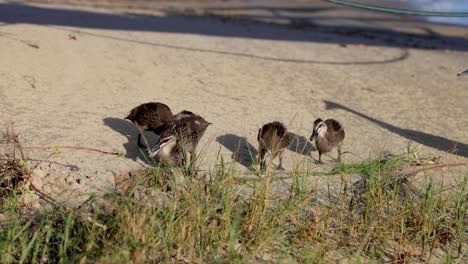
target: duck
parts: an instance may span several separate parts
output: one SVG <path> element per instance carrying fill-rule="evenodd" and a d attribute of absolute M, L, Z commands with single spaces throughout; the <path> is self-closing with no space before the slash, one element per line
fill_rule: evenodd
<path fill-rule="evenodd" d="M 264 124 L 258 131 L 257 139 L 259 144 L 258 157 L 258 162 L 262 171 L 266 170 L 266 161 L 267 153 L 270 152 L 271 154 L 271 161 L 278 156 L 279 158 L 279 164 L 276 169 L 279 170 L 284 170 L 282 165 L 283 155 L 285 150 L 289 145 L 289 140 L 288 131 L 286 127 L 283 123 L 276 121 L 270 123 Z"/>
<path fill-rule="evenodd" d="M 468 70 L 465 70 L 465 71 L 459 73 L 456 75 L 460 77 L 463 76 L 468 76 Z"/>
<path fill-rule="evenodd" d="M 166 127 L 166 126 L 174 121 L 178 120 L 193 114 L 191 111 L 184 110 L 174 116 L 171 110 L 166 104 L 158 102 L 148 102 L 140 105 L 132 109 L 129 114 L 125 119 L 129 120 L 137 126 L 138 132 L 138 140 L 137 145 L 140 147 L 146 147 L 141 143 L 142 131 L 147 130 L 152 131 L 158 136 Z"/>
<path fill-rule="evenodd" d="M 165 127 L 165 128 L 161 133 L 156 145 L 148 149 L 149 157 L 155 159 L 160 163 L 164 165 L 182 166 L 187 164 L 189 160 L 192 167 L 195 153 L 195 149 L 206 130 L 212 123 L 208 122 L 202 117 L 191 112 L 187 111 L 186 116 L 181 117 L 176 119 Z"/>
<path fill-rule="evenodd" d="M 341 161 L 341 147 L 345 137 L 345 132 L 342 125 L 337 120 L 333 119 L 328 119 L 324 121 L 320 118 L 319 118 L 314 121 L 313 131 L 310 137 L 310 141 L 315 141 L 316 148 L 319 154 L 319 158 L 318 162 L 322 163 L 321 157 L 323 153 L 327 153 L 337 147 L 338 155 L 337 161 Z"/>

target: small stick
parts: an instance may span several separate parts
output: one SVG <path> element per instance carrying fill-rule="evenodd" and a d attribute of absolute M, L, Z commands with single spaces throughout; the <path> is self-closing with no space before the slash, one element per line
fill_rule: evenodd
<path fill-rule="evenodd" d="M 143 139 L 144 143 L 146 146 L 146 148 L 149 148 L 150 146 L 148 141 L 144 133 L 144 130 L 138 125 L 137 124 L 137 128 L 140 134 Z"/>
<path fill-rule="evenodd" d="M 354 155 L 354 156 L 359 158 L 362 159 L 361 157 L 349 151 L 345 151 L 340 153 L 342 154 L 340 155 L 346 154 L 350 154 Z"/>
<path fill-rule="evenodd" d="M 36 187 L 34 185 L 31 181 L 26 181 L 28 182 L 31 189 L 37 193 L 38 193 L 41 198 L 53 205 L 59 207 L 67 212 L 69 209 L 59 203 L 56 202 L 56 200 L 41 191 Z M 24 154 L 24 149 L 19 141 L 18 136 L 14 137 L 14 142 L 17 146 L 20 152 L 21 158 L 22 161 L 26 161 L 26 158 Z M 22 166 L 22 174 L 24 178 L 24 179 L 29 178 L 30 175 L 28 170 L 26 166 Z"/>
<path fill-rule="evenodd" d="M 93 148 L 84 147 L 76 146 L 44 146 L 46 147 L 40 146 L 34 146 L 30 147 L 25 147 L 22 149 L 35 150 L 53 150 L 62 148 L 65 149 L 84 150 L 92 151 L 101 153 L 106 154 L 119 156 L 121 154 L 118 152 L 110 152 L 97 149 Z"/>
<path fill-rule="evenodd" d="M 17 135 L 14 139 L 14 142 L 17 146 L 20 152 L 21 158 L 22 161 L 26 162 L 26 159 L 24 153 L 23 148 L 19 141 L 18 136 Z M 30 175 L 29 174 L 28 170 L 26 166 L 22 166 L 21 168 L 22 174 L 24 178 L 28 178 L 26 177 Z"/>
<path fill-rule="evenodd" d="M 449 163 L 445 164 L 434 164 L 428 165 L 412 166 L 404 168 L 400 168 L 396 170 L 394 178 L 399 179 L 413 176 L 420 172 L 433 169 L 445 167 L 462 166 L 467 165 L 464 163 Z"/>
<path fill-rule="evenodd" d="M 91 195 L 88 199 L 83 202 L 82 204 L 72 210 L 75 212 L 79 210 L 84 206 L 94 199 L 95 197 L 95 195 Z"/>
<path fill-rule="evenodd" d="M 96 225 L 98 227 L 105 231 L 107 230 L 107 226 L 98 222 L 93 220 L 89 215 L 86 219 L 87 221 L 92 223 Z"/>
<path fill-rule="evenodd" d="M 23 161 L 27 161 L 26 160 L 23 149 L 22 145 L 20 144 L 18 138 L 16 138 L 14 142 L 16 143 L 20 152 L 21 158 Z"/>
<path fill-rule="evenodd" d="M 32 190 L 39 194 L 40 197 L 41 195 L 41 198 L 51 204 L 60 208 L 65 211 L 69 211 L 69 209 L 63 205 L 55 201 L 55 199 L 54 199 L 48 195 L 44 193 L 37 188 L 30 182 L 29 183 L 29 184 Z"/>
<path fill-rule="evenodd" d="M 45 160 L 39 160 L 40 162 L 39 161 L 37 165 L 36 163 L 36 166 L 31 170 L 34 170 L 40 166 L 44 161 L 46 161 L 50 162 L 49 159 L 50 158 L 54 155 L 58 153 L 56 152 L 55 152 L 51 153 L 51 154 L 47 156 Z"/>

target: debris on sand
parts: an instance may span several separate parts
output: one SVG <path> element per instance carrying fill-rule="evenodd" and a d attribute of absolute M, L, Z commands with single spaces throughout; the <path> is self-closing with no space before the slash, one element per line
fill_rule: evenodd
<path fill-rule="evenodd" d="M 18 135 L 11 130 L 12 129 L 7 129 L 2 135 L 0 139 L 0 195 L 4 195 L 6 192 L 24 184 L 26 179 L 25 176 L 25 163 L 23 151 L 21 147 L 18 143 Z"/>

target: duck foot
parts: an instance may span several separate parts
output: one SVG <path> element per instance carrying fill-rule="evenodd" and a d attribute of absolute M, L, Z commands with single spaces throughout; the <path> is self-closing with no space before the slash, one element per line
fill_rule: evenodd
<path fill-rule="evenodd" d="M 281 166 L 279 166 L 275 169 L 281 171 L 285 171 L 285 169 Z"/>

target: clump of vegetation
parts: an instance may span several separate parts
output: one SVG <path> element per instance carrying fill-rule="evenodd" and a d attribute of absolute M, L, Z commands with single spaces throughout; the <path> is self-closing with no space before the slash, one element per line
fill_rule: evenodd
<path fill-rule="evenodd" d="M 0 196 L 5 196 L 10 191 L 22 185 L 26 180 L 25 176 L 27 175 L 25 165 L 26 161 L 24 157 L 23 149 L 19 143 L 19 136 L 10 129 L 8 129 L 4 132 L 3 132 L 0 138 Z"/>
<path fill-rule="evenodd" d="M 347 259 L 353 262 L 368 260 L 399 263 L 411 261 L 462 261 L 466 257 L 468 224 L 467 205 L 467 177 L 449 190 L 431 182 L 419 189 L 411 183 L 411 169 L 432 165 L 430 160 L 414 158 L 407 154 L 371 160 L 357 164 L 340 164 L 334 175 L 341 179 L 341 187 L 318 200 L 317 188 L 311 188 L 308 180 L 312 177 L 333 177 L 295 171 L 289 174 L 288 192 L 278 198 L 272 195 L 275 176 L 268 173 L 246 183 L 240 180 L 244 176 L 234 164 L 226 164 L 221 158 L 212 171 L 188 177 L 184 176 L 183 170 L 154 168 L 128 174 L 124 180 L 119 181 L 120 191 L 109 194 L 92 196 L 81 207 L 70 210 L 59 207 L 44 213 L 39 221 L 20 218 L 19 195 L 28 185 L 11 187 L 11 194 L 0 203 L 0 263 L 95 262 L 105 263 L 184 262 L 190 263 L 207 262 L 220 263 L 245 261 L 284 262 L 289 261 L 320 263 Z M 361 175 L 361 180 L 351 184 L 345 179 L 348 174 Z"/>

